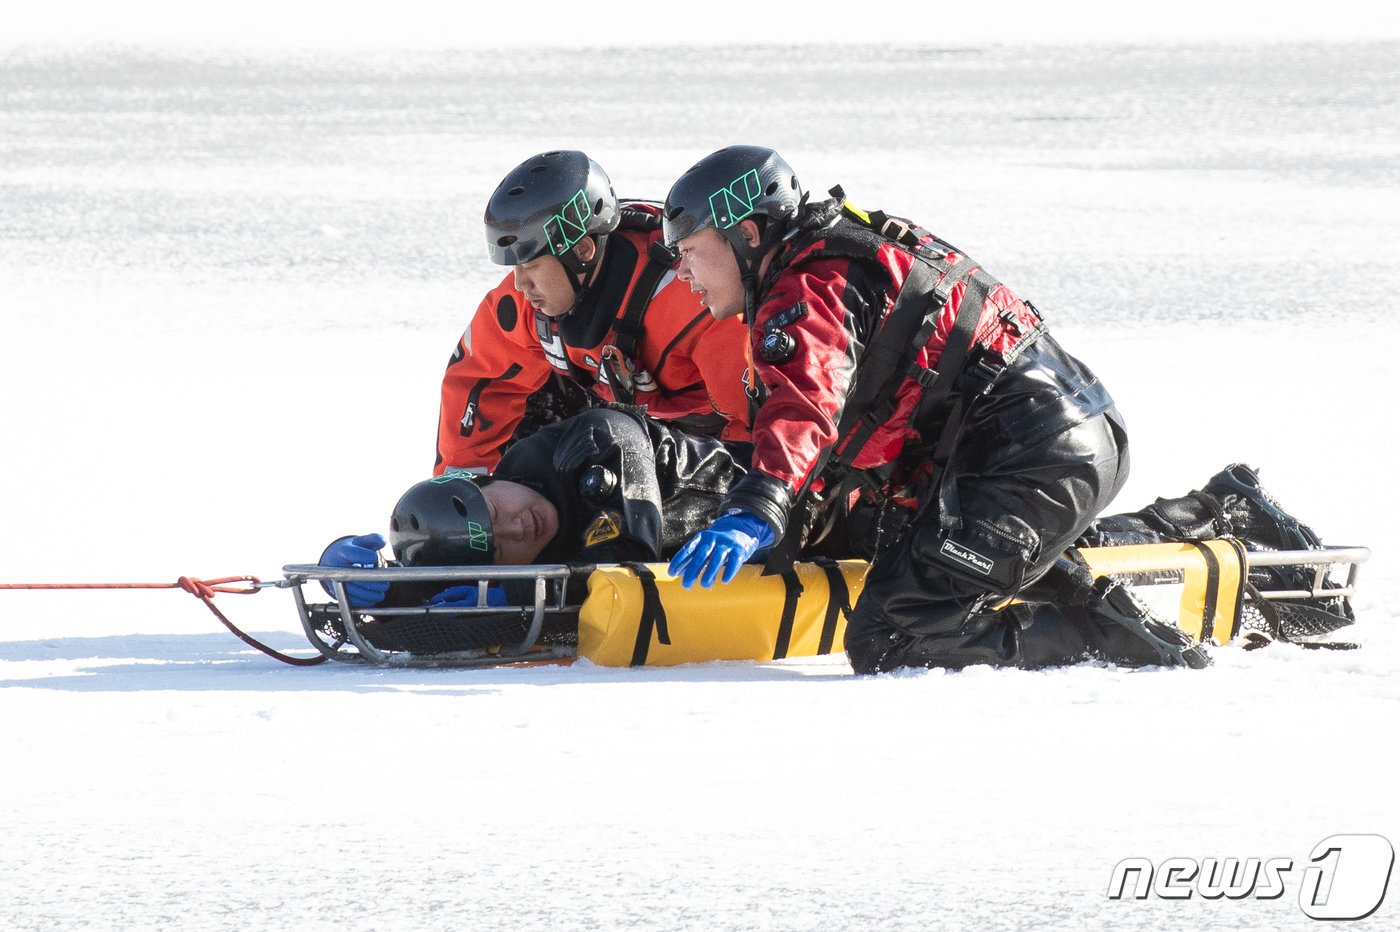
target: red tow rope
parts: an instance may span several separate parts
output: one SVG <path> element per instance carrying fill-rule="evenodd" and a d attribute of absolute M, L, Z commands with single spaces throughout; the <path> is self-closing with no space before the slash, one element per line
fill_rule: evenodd
<path fill-rule="evenodd" d="M 311 666 L 325 662 L 327 658 L 323 655 L 309 658 L 297 657 L 282 653 L 258 641 L 235 626 L 212 601 L 217 593 L 240 594 L 255 594 L 261 591 L 263 584 L 257 577 L 244 575 L 205 580 L 181 575 L 175 583 L 0 583 L 0 590 L 75 590 L 118 589 L 181 589 L 199 598 L 229 631 L 246 643 L 272 658 L 294 666 Z M 242 582 L 247 585 L 229 585 Z"/>

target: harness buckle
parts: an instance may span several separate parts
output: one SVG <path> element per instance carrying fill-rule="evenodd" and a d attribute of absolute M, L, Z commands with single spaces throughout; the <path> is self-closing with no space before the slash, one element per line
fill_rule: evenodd
<path fill-rule="evenodd" d="M 999 317 L 1004 326 L 1011 330 L 1017 338 L 1021 336 L 1027 331 L 1018 320 L 1016 312 L 1013 309 L 1009 308 L 1002 311 L 999 315 Z"/>
<path fill-rule="evenodd" d="M 991 388 L 993 383 L 1007 367 L 1006 362 L 995 352 L 983 349 L 972 362 L 972 367 L 968 369 L 968 375 L 981 384 L 975 394 L 986 394 Z"/>
<path fill-rule="evenodd" d="M 872 432 L 887 421 L 893 414 L 895 410 L 895 405 L 891 399 L 885 399 L 869 408 L 865 413 L 861 415 L 861 420 L 865 422 L 868 428 Z"/>
<path fill-rule="evenodd" d="M 648 256 L 651 260 L 669 267 L 674 265 L 679 259 L 679 252 L 677 248 L 668 246 L 662 240 L 658 239 L 651 242 L 648 248 Z"/>

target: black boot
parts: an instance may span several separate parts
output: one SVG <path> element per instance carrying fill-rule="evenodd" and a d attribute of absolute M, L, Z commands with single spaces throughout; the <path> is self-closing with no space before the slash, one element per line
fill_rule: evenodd
<path fill-rule="evenodd" d="M 1266 550 L 1290 550 L 1315 549 L 1321 545 L 1320 539 L 1314 531 L 1284 510 L 1278 502 L 1261 487 L 1257 471 L 1248 465 L 1236 463 L 1227 467 L 1212 478 L 1202 491 L 1220 502 L 1230 522 L 1232 535 L 1244 542 L 1249 549 Z"/>
<path fill-rule="evenodd" d="M 1078 546 L 1102 547 L 1213 539 L 1231 535 L 1231 522 L 1222 504 L 1216 496 L 1202 491 L 1194 491 L 1180 497 L 1171 499 L 1161 498 L 1140 511 L 1101 517 L 1087 527 L 1077 542 Z"/>
<path fill-rule="evenodd" d="M 1319 549 L 1322 545 L 1319 535 L 1282 508 L 1278 501 L 1261 487 L 1257 470 L 1245 464 L 1231 464 L 1211 479 L 1203 491 L 1219 499 L 1230 521 L 1233 535 L 1251 551 Z M 1264 619 L 1276 639 L 1312 646 L 1354 647 L 1350 644 L 1324 643 L 1322 639 L 1336 629 L 1353 623 L 1355 617 L 1348 597 L 1322 597 L 1316 599 L 1284 600 L 1256 607 L 1253 611 Z M 1249 583 L 1261 594 L 1270 591 L 1311 589 L 1314 582 L 1314 568 L 1304 565 L 1279 567 L 1252 567 L 1249 572 Z M 1324 579 L 1322 589 L 1335 588 L 1335 584 Z"/>

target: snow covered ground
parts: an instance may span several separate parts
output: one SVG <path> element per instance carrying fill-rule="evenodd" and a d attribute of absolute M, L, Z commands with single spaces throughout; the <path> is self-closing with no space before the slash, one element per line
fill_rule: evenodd
<path fill-rule="evenodd" d="M 977 256 L 1047 313 L 1056 332 L 1110 384 L 1133 429 L 1134 475 L 1118 504 L 1127 509 L 1193 488 L 1233 460 L 1260 465 L 1266 486 L 1331 543 L 1370 545 L 1352 652 L 1218 650 L 1210 671 L 919 672 L 857 680 L 840 659 L 618 671 L 589 666 L 480 672 L 285 667 L 245 647 L 181 592 L 0 593 L 0 925 L 4 928 L 387 929 L 1306 928 L 1297 897 L 1314 844 L 1339 832 L 1400 837 L 1394 779 L 1400 674 L 1392 352 L 1400 335 L 1400 45 L 1392 41 L 1325 44 L 845 47 L 692 47 L 620 53 L 583 50 L 208 53 L 0 46 L 0 581 L 173 581 L 178 575 L 277 577 L 282 564 L 312 561 L 331 537 L 381 528 L 399 491 L 431 470 L 439 375 L 481 292 L 500 277 L 480 246 L 479 215 L 494 181 L 529 153 L 583 147 L 607 167 L 622 194 L 657 197 L 697 157 L 733 141 L 776 146 L 817 192 L 839 181 L 857 203 L 912 215 Z M 1127 858 L 1293 858 L 1279 899 L 1110 900 L 1111 870 Z M 284 650 L 305 648 L 289 595 L 218 598 L 233 619 Z M 1395 890 L 1361 928 L 1396 926 Z"/>

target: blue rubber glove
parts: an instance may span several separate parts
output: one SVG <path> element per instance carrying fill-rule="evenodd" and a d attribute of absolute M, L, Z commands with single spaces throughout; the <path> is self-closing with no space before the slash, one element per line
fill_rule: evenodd
<path fill-rule="evenodd" d="M 337 567 L 360 567 L 371 568 L 379 565 L 379 550 L 385 546 L 385 538 L 378 533 L 342 537 L 331 543 L 318 560 L 319 565 Z M 351 607 L 365 608 L 377 605 L 385 599 L 389 586 L 389 582 L 373 581 L 358 581 L 345 584 L 346 595 Z M 324 580 L 320 584 L 332 598 L 335 594 L 331 583 Z"/>
<path fill-rule="evenodd" d="M 764 521 L 751 513 L 740 511 L 717 518 L 708 528 L 692 537 L 671 560 L 668 569 L 671 575 L 680 577 L 685 588 L 691 588 L 698 578 L 702 587 L 711 588 L 723 570 L 722 581 L 727 584 L 733 579 L 742 565 L 759 550 L 773 545 L 775 535 L 771 527 Z"/>
<path fill-rule="evenodd" d="M 473 583 L 451 587 L 433 596 L 429 604 L 433 606 L 459 608 L 475 608 L 478 603 L 478 584 Z M 501 586 L 487 582 L 487 594 L 486 605 L 493 607 L 501 607 L 507 605 L 506 594 Z"/>

